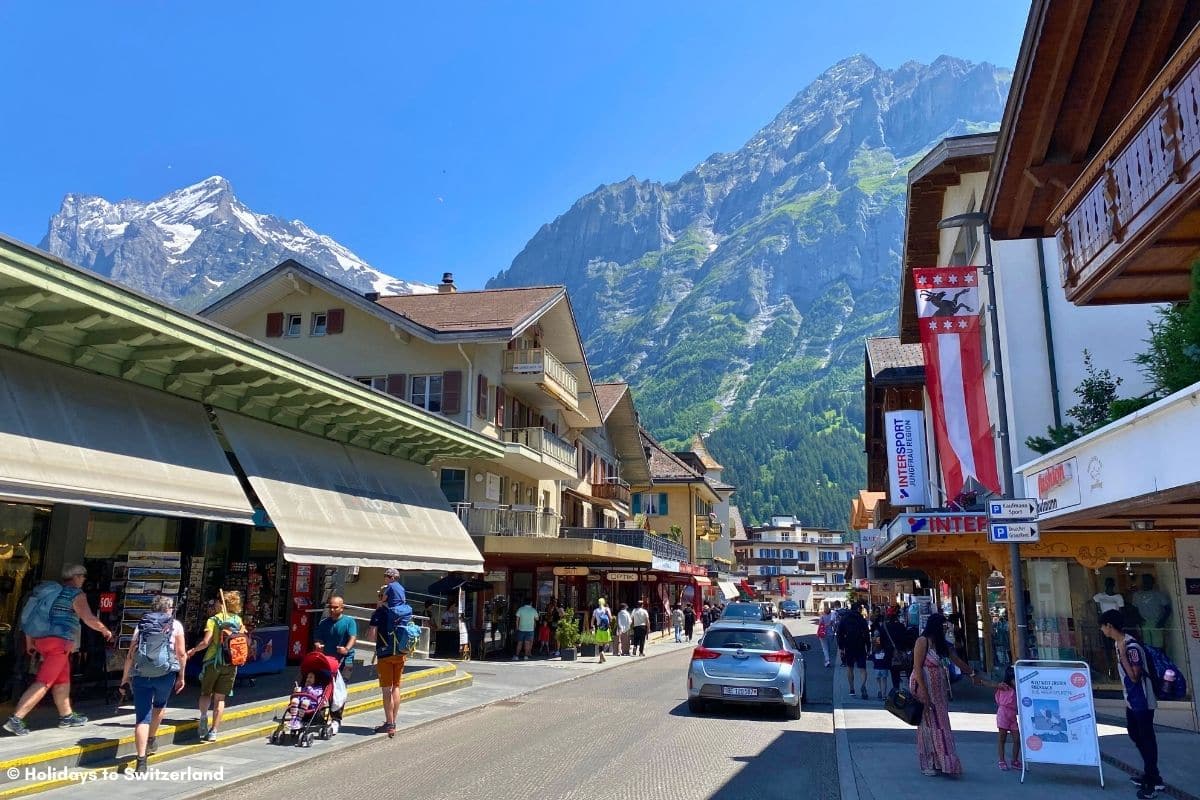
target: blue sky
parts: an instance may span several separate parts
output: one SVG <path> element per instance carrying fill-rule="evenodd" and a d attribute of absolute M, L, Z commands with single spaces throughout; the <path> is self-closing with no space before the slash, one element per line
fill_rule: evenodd
<path fill-rule="evenodd" d="M 766 2 L 562 2 L 414 3 L 0 3 L 0 84 L 4 92 L 0 134 L 0 231 L 36 244 L 65 192 L 150 199 L 215 173 L 228 177 L 239 197 L 256 211 L 299 219 L 342 242 L 379 269 L 399 277 L 434 282 L 451 270 L 462 287 L 477 287 L 509 263 L 537 230 L 598 185 L 628 177 L 673 180 L 712 153 L 737 149 L 821 71 L 845 56 L 862 51 L 886 68 L 945 54 L 1012 67 L 1029 8 L 1018 0 L 871 2 L 865 0 Z"/>

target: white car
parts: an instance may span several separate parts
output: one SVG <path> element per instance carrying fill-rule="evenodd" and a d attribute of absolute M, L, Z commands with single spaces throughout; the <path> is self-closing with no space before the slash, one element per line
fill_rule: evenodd
<path fill-rule="evenodd" d="M 781 622 L 746 621 L 719 621 L 707 629 L 693 653 L 688 673 L 688 706 L 691 713 L 702 713 L 709 702 L 718 702 L 781 705 L 790 719 L 800 719 L 805 692 L 805 667 L 803 654 L 810 646 L 796 641 Z"/>

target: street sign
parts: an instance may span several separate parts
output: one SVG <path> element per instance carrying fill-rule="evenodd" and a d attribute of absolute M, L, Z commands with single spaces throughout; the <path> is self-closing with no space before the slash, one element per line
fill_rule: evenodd
<path fill-rule="evenodd" d="M 1029 499 L 1016 499 L 1014 500 L 994 500 L 988 502 L 988 516 L 993 520 L 1030 520 L 1038 518 L 1036 502 Z"/>
<path fill-rule="evenodd" d="M 990 540 L 994 543 L 1029 542 L 1037 542 L 1040 538 L 1038 524 L 1034 522 L 1022 522 L 1020 523 L 1011 523 L 991 524 L 990 529 Z"/>

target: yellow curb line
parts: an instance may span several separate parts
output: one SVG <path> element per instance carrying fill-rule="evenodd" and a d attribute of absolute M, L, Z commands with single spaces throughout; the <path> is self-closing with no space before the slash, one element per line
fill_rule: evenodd
<path fill-rule="evenodd" d="M 42 762 L 75 755 L 81 757 L 88 753 L 113 748 L 119 749 L 134 743 L 134 735 L 129 735 L 119 739 L 84 745 L 75 745 L 50 751 L 46 751 L 0 762 L 0 774 L 10 769 L 34 766 Z M 288 700 L 284 700 L 226 712 L 222 717 L 226 723 L 266 713 L 281 713 L 287 708 Z M 197 729 L 198 721 L 190 721 L 173 725 L 165 724 L 160 727 L 158 736 L 163 737 Z M 454 665 L 444 665 L 422 670 L 411 678 L 420 681 L 457 671 Z M 378 689 L 376 682 L 369 681 L 353 685 L 348 691 L 348 696 Z M 0 798 L 6 796 L 0 792 Z"/>
<path fill-rule="evenodd" d="M 76 771 L 74 778 L 61 778 L 35 783 L 0 791 L 0 800 L 26 796 L 66 786 L 99 781 L 102 775 L 120 772 L 123 768 L 127 770 L 132 756 L 117 757 L 121 763 L 93 769 Z M 456 677 L 421 685 L 412 689 L 401 691 L 401 702 L 414 700 L 432 693 L 434 689 L 473 683 L 473 677 L 466 672 Z M 222 747 L 257 738 L 276 729 L 279 724 L 277 720 L 254 728 L 249 728 L 221 737 L 215 746 Z M 176 747 L 167 752 L 148 757 L 147 762 L 154 764 L 182 757 L 203 750 L 212 751 L 214 743 L 196 743 Z M 353 705 L 347 704 L 343 717 L 372 710 L 382 707 L 382 696 Z"/>

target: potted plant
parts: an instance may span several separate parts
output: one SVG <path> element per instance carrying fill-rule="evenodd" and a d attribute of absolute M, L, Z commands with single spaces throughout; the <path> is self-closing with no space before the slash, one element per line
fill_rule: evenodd
<path fill-rule="evenodd" d="M 585 632 L 580 637 L 580 644 L 579 649 L 581 657 L 595 657 L 597 654 L 597 644 L 595 634 L 591 632 Z"/>
<path fill-rule="evenodd" d="M 579 627 L 572 609 L 564 609 L 563 614 L 557 626 L 555 633 L 561 659 L 565 661 L 575 661 L 576 650 L 581 638 Z"/>

